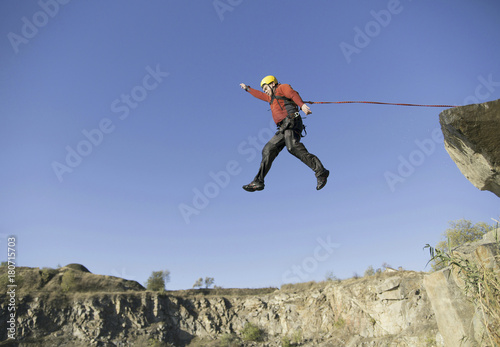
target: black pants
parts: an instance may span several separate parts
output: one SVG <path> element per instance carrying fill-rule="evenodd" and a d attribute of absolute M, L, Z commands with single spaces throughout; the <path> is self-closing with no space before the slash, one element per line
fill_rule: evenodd
<path fill-rule="evenodd" d="M 300 141 L 303 128 L 303 123 L 301 117 L 299 116 L 293 119 L 287 118 L 280 124 L 277 132 L 264 147 L 262 151 L 262 159 L 259 171 L 254 180 L 256 182 L 264 183 L 264 179 L 271 167 L 274 160 L 283 149 L 286 146 L 289 152 L 300 160 L 315 172 L 316 177 L 320 176 L 325 170 L 320 160 L 314 155 L 308 152 L 305 146 Z"/>

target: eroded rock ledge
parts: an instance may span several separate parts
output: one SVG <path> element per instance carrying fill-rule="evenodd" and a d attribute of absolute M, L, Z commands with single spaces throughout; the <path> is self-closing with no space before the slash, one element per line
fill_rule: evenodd
<path fill-rule="evenodd" d="M 440 121 L 445 143 L 445 148 L 464 176 L 475 186 L 481 190 L 488 190 L 500 197 L 500 100 L 447 109 L 440 113 Z"/>

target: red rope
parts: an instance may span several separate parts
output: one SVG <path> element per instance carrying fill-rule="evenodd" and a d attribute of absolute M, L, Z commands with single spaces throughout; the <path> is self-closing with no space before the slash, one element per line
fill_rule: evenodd
<path fill-rule="evenodd" d="M 377 102 L 371 101 L 347 101 L 325 102 L 303 101 L 306 103 L 311 104 L 334 104 L 355 103 L 375 104 L 388 105 L 407 106 L 428 107 L 459 107 L 456 105 L 428 105 L 418 104 L 396 103 Z"/>

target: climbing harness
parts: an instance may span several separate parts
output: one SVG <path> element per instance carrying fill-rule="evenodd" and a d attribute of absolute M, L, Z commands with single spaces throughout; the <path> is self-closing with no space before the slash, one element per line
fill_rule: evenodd
<path fill-rule="evenodd" d="M 294 127 L 291 125 L 294 124 L 296 118 L 300 116 L 299 109 L 293 100 L 284 96 L 276 95 L 273 91 L 269 104 L 272 105 L 275 99 L 277 101 L 278 105 L 283 111 L 283 107 L 280 105 L 279 100 L 283 100 L 284 102 L 285 110 L 287 111 L 288 115 L 285 120 L 281 121 L 278 125 L 278 129 L 282 132 L 290 127 Z M 302 122 L 302 128 L 300 132 L 293 130 L 301 137 L 305 137 L 307 134 L 306 127 Z"/>
<path fill-rule="evenodd" d="M 448 107 L 452 108 L 454 107 L 458 107 L 458 105 L 429 105 L 419 104 L 397 103 L 378 102 L 372 101 L 344 101 L 326 102 L 304 101 L 305 103 L 312 104 L 341 104 L 354 103 L 373 104 L 388 105 L 405 106 L 426 107 Z"/>
<path fill-rule="evenodd" d="M 269 103 L 271 106 L 275 99 L 278 100 L 278 105 L 283 111 L 283 107 L 279 104 L 279 100 L 283 100 L 284 102 L 285 109 L 290 116 L 291 116 L 298 112 L 298 107 L 293 101 L 293 100 L 288 98 L 284 96 L 279 96 L 277 95 L 273 92 Z"/>

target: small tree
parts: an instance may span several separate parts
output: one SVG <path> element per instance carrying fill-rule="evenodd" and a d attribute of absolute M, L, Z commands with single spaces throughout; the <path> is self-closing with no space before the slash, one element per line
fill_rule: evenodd
<path fill-rule="evenodd" d="M 365 270 L 364 275 L 364 277 L 367 277 L 375 275 L 375 271 L 372 265 L 371 265 Z"/>
<path fill-rule="evenodd" d="M 203 285 L 203 280 L 204 279 L 200 278 L 193 284 L 193 288 L 201 288 Z"/>
<path fill-rule="evenodd" d="M 165 290 L 165 286 L 170 280 L 170 271 L 168 270 L 165 270 L 161 271 L 153 271 L 151 275 L 148 279 L 146 283 L 146 287 L 148 290 L 155 291 L 163 291 Z"/>
<path fill-rule="evenodd" d="M 338 277 L 332 272 L 334 271 L 330 271 L 326 273 L 325 277 L 326 281 L 339 281 Z"/>
<path fill-rule="evenodd" d="M 450 227 L 441 235 L 443 240 L 438 243 L 435 248 L 445 253 L 449 253 L 454 248 L 469 242 L 473 242 L 482 238 L 484 235 L 495 227 L 484 222 L 481 222 L 474 224 L 469 220 L 461 219 L 460 220 L 448 222 Z M 431 266 L 434 271 L 440 270 L 449 265 L 446 261 L 437 262 L 433 259 Z"/>
<path fill-rule="evenodd" d="M 208 288 L 214 284 L 214 278 L 212 277 L 205 277 L 205 288 Z"/>
<path fill-rule="evenodd" d="M 201 288 L 204 284 L 207 289 L 214 284 L 214 278 L 212 277 L 205 277 L 204 281 L 203 278 L 200 278 L 194 283 L 193 288 Z"/>

